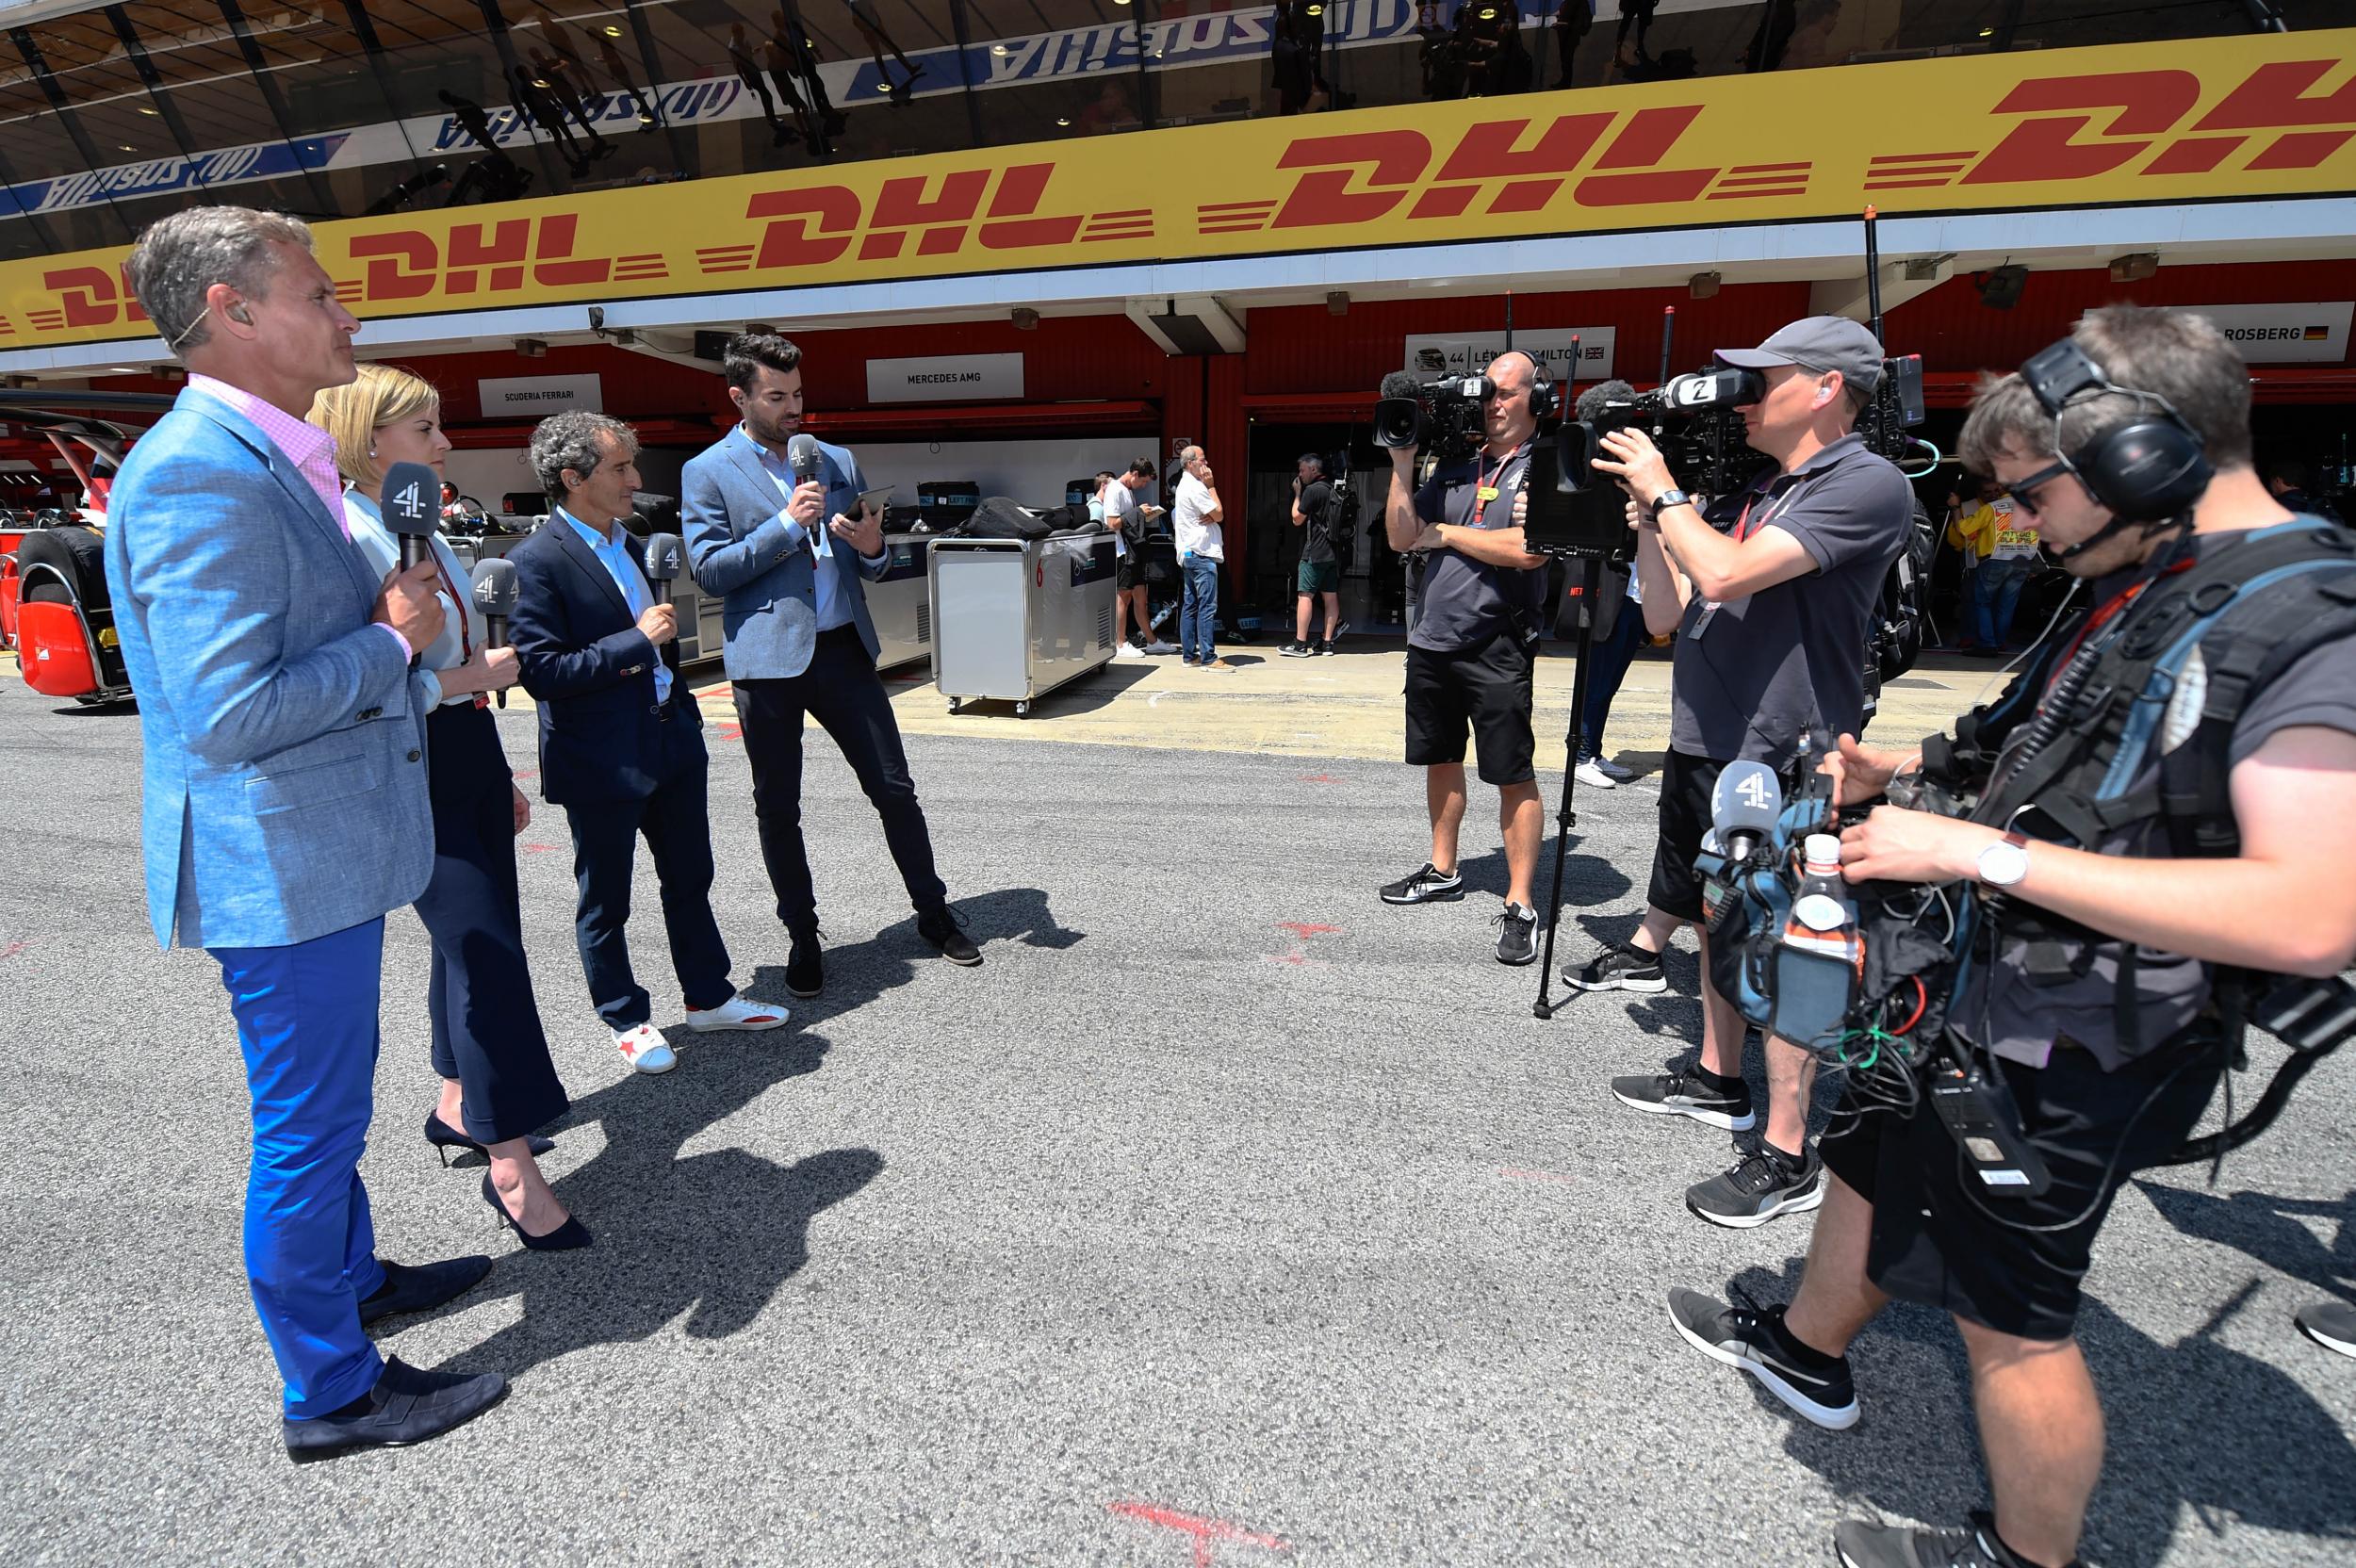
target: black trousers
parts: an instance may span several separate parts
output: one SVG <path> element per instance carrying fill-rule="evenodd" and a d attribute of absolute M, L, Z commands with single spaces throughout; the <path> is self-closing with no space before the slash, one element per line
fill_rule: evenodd
<path fill-rule="evenodd" d="M 414 906 L 433 941 L 428 995 L 434 1069 L 462 1086 L 464 1132 L 484 1145 L 524 1136 L 565 1112 L 570 1102 L 553 1067 L 534 996 L 521 933 L 510 771 L 491 714 L 473 706 L 444 706 L 428 715 L 429 787 L 434 840 L 432 879 Z"/>
<path fill-rule="evenodd" d="M 889 847 L 914 908 L 921 912 L 944 905 L 947 891 L 936 870 L 929 834 L 887 694 L 857 630 L 847 626 L 819 634 L 808 667 L 800 677 L 734 681 L 734 696 L 754 780 L 755 801 L 763 858 L 777 900 L 777 915 L 789 931 L 805 932 L 816 926 L 816 901 L 801 827 L 804 714 L 814 717 L 838 744 L 880 818 Z"/>
<path fill-rule="evenodd" d="M 708 1009 L 724 1005 L 736 992 L 728 976 L 731 965 L 709 902 L 715 871 L 708 825 L 707 760 L 699 742 L 672 776 L 644 799 L 568 803 L 565 808 L 574 845 L 579 899 L 576 936 L 589 989 L 602 1021 L 617 1033 L 650 1021 L 651 998 L 634 979 L 624 932 L 630 909 L 636 842 L 643 836 L 652 856 L 674 970 L 689 1008 Z M 664 723 L 689 722 L 676 714 Z"/>

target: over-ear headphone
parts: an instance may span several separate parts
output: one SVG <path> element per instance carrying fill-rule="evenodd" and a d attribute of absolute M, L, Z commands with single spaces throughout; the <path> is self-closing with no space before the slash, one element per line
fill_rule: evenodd
<path fill-rule="evenodd" d="M 2053 447 L 2058 461 L 2077 478 L 2088 496 L 2123 522 L 2162 522 L 2184 514 L 2208 487 L 2214 474 L 2201 437 L 2164 397 L 2151 391 L 2119 386 L 2071 340 L 2065 338 L 2034 355 L 2021 367 L 2023 383 L 2054 420 Z M 2155 411 L 2099 432 L 2074 452 L 2062 449 L 2060 425 L 2065 409 L 2087 395 L 2118 394 L 2151 405 Z"/>
<path fill-rule="evenodd" d="M 1509 348 L 1506 352 L 1519 355 L 1531 365 L 1533 375 L 1530 395 L 1530 407 L 1533 417 L 1541 420 L 1553 417 L 1561 412 L 1561 393 L 1545 363 L 1526 351 Z"/>

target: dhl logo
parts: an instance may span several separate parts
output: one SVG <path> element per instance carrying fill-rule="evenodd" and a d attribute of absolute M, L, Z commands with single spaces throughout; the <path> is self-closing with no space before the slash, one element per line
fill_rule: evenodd
<path fill-rule="evenodd" d="M 1149 210 L 1128 209 L 1092 214 L 1042 215 L 1039 210 L 1056 164 L 1042 162 L 885 179 L 875 193 L 871 209 L 859 192 L 848 186 L 829 185 L 755 192 L 748 197 L 744 217 L 762 225 L 758 242 L 698 249 L 698 265 L 705 273 L 826 266 L 854 253 L 862 261 L 957 254 L 968 248 L 969 235 L 986 252 L 1012 252 L 1112 240 L 1151 238 L 1154 228 Z"/>
<path fill-rule="evenodd" d="M 362 278 L 337 280 L 338 296 L 346 304 L 517 291 L 529 281 L 537 287 L 551 289 L 594 286 L 614 282 L 652 282 L 668 277 L 668 264 L 661 253 L 581 257 L 574 255 L 581 216 L 564 213 L 456 225 L 442 243 L 424 230 L 401 230 L 352 237 L 349 249 L 352 260 L 367 263 Z"/>
<path fill-rule="evenodd" d="M 133 294 L 123 265 L 111 269 L 84 265 L 43 271 L 42 285 L 57 302 L 54 307 L 32 307 L 24 312 L 28 322 L 36 331 L 46 332 L 113 325 L 121 321 L 140 322 L 149 319 Z"/>
<path fill-rule="evenodd" d="M 1867 190 L 2087 180 L 2125 171 L 2142 158 L 2137 177 L 2209 174 L 2246 148 L 2255 149 L 2242 167 L 2253 172 L 2315 169 L 2356 137 L 2356 70 L 2332 92 L 2315 90 L 2342 60 L 2277 61 L 2258 67 L 2208 112 L 2187 125 L 2201 97 L 2201 80 L 2188 70 L 2161 70 L 2033 79 L 2020 83 L 1994 107 L 1993 114 L 2028 116 L 1989 151 L 1887 155 L 1869 160 Z"/>

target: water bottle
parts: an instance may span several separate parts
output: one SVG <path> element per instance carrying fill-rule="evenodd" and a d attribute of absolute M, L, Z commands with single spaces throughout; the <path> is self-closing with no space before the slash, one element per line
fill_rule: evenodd
<path fill-rule="evenodd" d="M 1862 977 L 1863 949 L 1857 907 L 1840 870 L 1840 841 L 1831 834 L 1812 834 L 1804 842 L 1804 875 L 1774 956 L 1775 985 L 1772 1032 L 1795 1045 L 1825 1050 L 1840 1043 Z"/>

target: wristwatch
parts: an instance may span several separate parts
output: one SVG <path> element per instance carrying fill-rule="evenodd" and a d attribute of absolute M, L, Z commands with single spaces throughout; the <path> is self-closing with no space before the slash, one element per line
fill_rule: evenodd
<path fill-rule="evenodd" d="M 1975 862 L 1977 879 L 1983 884 L 1996 889 L 2007 889 L 2017 886 L 2024 879 L 2029 868 L 2025 836 L 2018 831 L 2007 831 L 2002 840 L 1986 845 L 1977 855 Z"/>
<path fill-rule="evenodd" d="M 1674 507 L 1692 505 L 1691 498 L 1680 489 L 1671 488 L 1661 493 L 1650 505 L 1650 517 L 1657 523 L 1663 512 Z"/>

